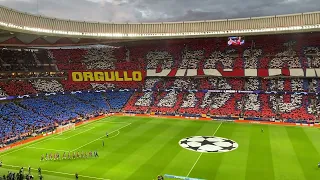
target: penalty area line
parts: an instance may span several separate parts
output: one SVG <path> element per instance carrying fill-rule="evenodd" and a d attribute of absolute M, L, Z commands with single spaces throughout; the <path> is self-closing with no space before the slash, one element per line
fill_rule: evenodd
<path fill-rule="evenodd" d="M 93 125 L 91 124 L 95 122 L 89 122 L 88 124 L 84 124 L 79 126 L 80 127 L 75 127 L 77 128 L 73 130 L 69 130 L 62 132 L 64 133 L 58 134 L 57 135 L 54 139 L 62 139 L 62 140 L 66 138 L 59 138 L 60 136 L 65 135 L 71 133 L 75 131 L 79 131 L 78 130 L 86 127 L 91 125 Z"/>
<path fill-rule="evenodd" d="M 190 177 L 189 176 L 198 162 L 201 157 L 203 153 L 204 152 L 200 153 L 200 154 L 195 162 L 190 170 L 186 176 L 186 177 Z M 212 136 L 214 136 L 219 129 L 223 122 L 222 121 L 216 129 Z"/>
<path fill-rule="evenodd" d="M 45 170 L 41 169 L 42 172 L 47 172 L 56 174 L 60 174 L 65 175 L 74 176 L 74 174 L 67 173 L 63 172 L 55 171 Z M 103 180 L 111 180 L 109 179 L 101 178 L 97 177 L 82 175 L 77 175 L 80 177 L 92 179 Z M 21 166 L 10 165 L 8 164 L 3 164 L 4 167 L 14 167 L 21 168 Z M 30 168 L 33 170 L 39 170 L 35 168 L 34 168 Z M 25 167 L 24 167 L 24 168 L 28 169 Z"/>
<path fill-rule="evenodd" d="M 54 135 L 50 136 L 52 137 L 48 137 L 44 139 L 39 139 L 39 140 L 27 143 L 26 144 L 25 146 L 21 147 L 14 147 L 19 149 L 15 149 L 6 153 L 0 154 L 0 157 L 2 157 L 13 153 L 27 148 L 35 145 L 49 140 L 54 138 L 56 136 Z"/>
<path fill-rule="evenodd" d="M 0 157 L 2 157 L 13 153 L 27 148 L 46 141 L 52 139 L 65 139 L 63 138 L 59 138 L 62 134 L 54 134 L 50 136 L 52 137 L 45 137 L 43 140 L 42 138 L 38 140 L 32 141 L 27 143 L 21 147 L 17 147 L 11 148 L 14 150 L 11 150 L 11 149 L 2 153 L 0 153 Z M 91 121 L 79 126 L 77 129 L 83 128 L 89 126 L 98 122 L 104 119 L 107 119 L 111 117 L 112 116 L 108 116 L 100 119 L 96 121 Z M 64 133 L 65 134 L 73 131 L 68 131 Z M 127 124 L 129 125 L 132 123 Z"/>
<path fill-rule="evenodd" d="M 104 136 L 106 135 L 102 136 L 98 138 L 83 145 L 71 151 L 72 152 L 76 151 L 94 142 L 99 140 L 104 137 L 106 137 Z M 115 133 L 113 132 L 118 132 L 122 129 L 132 124 L 133 123 L 130 123 L 117 129 L 109 133 L 110 134 Z M 118 134 L 114 136 L 114 137 L 118 135 L 119 133 Z"/>
<path fill-rule="evenodd" d="M 91 130 L 95 128 L 96 127 L 93 127 L 84 131 L 82 131 L 80 132 L 65 138 L 62 139 L 65 140 L 66 140 L 78 135 L 86 132 Z"/>

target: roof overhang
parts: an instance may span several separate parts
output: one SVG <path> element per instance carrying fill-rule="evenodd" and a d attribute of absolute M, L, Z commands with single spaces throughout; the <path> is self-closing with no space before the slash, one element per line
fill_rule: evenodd
<path fill-rule="evenodd" d="M 320 12 L 315 12 L 285 15 L 261 17 L 255 17 L 236 19 L 213 20 L 199 21 L 177 22 L 145 23 L 127 23 L 123 24 L 119 23 L 83 22 L 59 19 L 48 17 L 29 14 L 0 6 L 0 45 L 5 46 L 61 46 L 78 45 L 99 44 L 122 43 L 136 41 L 174 39 L 185 38 L 222 37 L 229 36 L 239 36 L 294 33 L 311 32 L 316 32 L 320 31 Z"/>

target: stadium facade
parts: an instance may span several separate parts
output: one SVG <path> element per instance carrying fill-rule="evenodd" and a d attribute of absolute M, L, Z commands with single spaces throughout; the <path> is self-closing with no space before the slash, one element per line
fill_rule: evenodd
<path fill-rule="evenodd" d="M 8 35 L 15 36 L 15 32 L 19 36 L 31 36 L 37 39 L 36 41 L 25 41 L 26 44 L 35 45 L 56 45 L 89 44 L 119 42 L 136 40 L 157 39 L 189 38 L 202 37 L 236 36 L 245 35 L 278 34 L 304 32 L 314 32 L 319 31 L 320 25 L 320 12 L 315 12 L 285 15 L 280 15 L 261 17 L 253 17 L 237 19 L 211 20 L 199 21 L 148 23 L 111 23 L 91 22 L 66 20 L 49 17 L 34 15 L 17 11 L 0 6 L 0 26 L 2 30 L 2 36 Z M 2 45 L 12 45 L 22 43 L 12 41 L 6 42 L 3 38 Z M 63 38 L 68 38 L 68 40 L 62 39 Z"/>

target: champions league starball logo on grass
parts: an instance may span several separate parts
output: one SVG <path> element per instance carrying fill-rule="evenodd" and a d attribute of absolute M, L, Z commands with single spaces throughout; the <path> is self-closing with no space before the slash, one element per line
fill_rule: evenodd
<path fill-rule="evenodd" d="M 179 141 L 180 146 L 186 149 L 193 151 L 205 153 L 219 153 L 232 151 L 238 148 L 238 144 L 234 141 L 229 139 L 219 137 L 211 136 L 194 136 L 192 137 L 188 137 L 183 139 Z"/>

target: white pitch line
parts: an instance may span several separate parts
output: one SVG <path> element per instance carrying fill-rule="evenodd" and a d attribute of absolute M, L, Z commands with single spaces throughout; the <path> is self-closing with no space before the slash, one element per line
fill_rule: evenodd
<path fill-rule="evenodd" d="M 203 151 L 198 157 L 197 159 L 190 170 L 186 176 L 187 177 L 189 177 L 190 174 L 198 162 L 201 157 L 203 153 Z M 224 122 L 221 122 L 215 131 L 212 136 L 214 136 L 222 124 Z"/>
<path fill-rule="evenodd" d="M 100 124 L 99 123 L 103 124 L 106 123 L 119 124 L 128 124 L 128 122 L 124 122 L 110 121 L 104 121 L 106 122 L 101 121 L 96 123 Z"/>
<path fill-rule="evenodd" d="M 113 138 L 119 135 L 120 133 L 120 131 L 118 130 L 116 135 L 109 137 L 108 138 L 108 139 Z"/>
<path fill-rule="evenodd" d="M 64 140 L 66 140 L 78 135 L 91 130 L 95 128 L 95 127 L 88 129 L 84 131 L 82 131 L 78 133 L 63 139 Z"/>
<path fill-rule="evenodd" d="M 60 136 L 60 134 L 58 135 L 53 135 L 55 134 L 51 135 L 52 136 L 45 139 L 44 140 L 40 139 L 39 140 L 35 142 L 31 142 L 27 143 L 26 146 L 20 148 L 18 147 L 14 147 L 19 149 L 17 149 L 13 150 L 6 153 L 0 154 L 0 157 L 2 157 L 15 152 L 22 150 L 32 145 L 32 146 L 39 143 L 44 142 L 51 139 L 55 139 L 56 137 Z M 83 125 L 82 125 L 76 129 L 82 128 L 95 123 L 98 122 L 103 119 L 107 118 L 109 117 L 106 117 L 99 120 L 90 122 L 89 122 Z M 27 145 L 28 144 L 31 143 L 33 144 Z M 67 131 L 66 133 L 68 133 Z"/>
<path fill-rule="evenodd" d="M 74 174 L 67 173 L 63 172 L 54 171 L 46 170 L 42 170 L 40 171 L 53 173 L 58 174 L 60 174 L 74 176 Z M 83 175 L 79 175 L 79 177 L 89 178 L 90 179 L 105 180 L 111 180 L 109 179 L 101 178 L 90 176 Z M 14 167 L 22 168 L 20 167 L 22 166 L 17 166 L 13 165 L 3 164 L 3 166 Z M 35 168 L 30 168 L 33 170 L 38 170 Z"/>
<path fill-rule="evenodd" d="M 2 157 L 15 152 L 19 151 L 34 145 L 39 143 L 44 142 L 51 139 L 55 137 L 55 135 L 51 135 L 53 136 L 47 138 L 47 139 L 42 140 L 40 139 L 36 142 L 35 143 L 29 142 L 32 143 L 32 144 L 27 145 L 21 148 L 17 147 L 17 148 L 19 148 L 14 150 L 0 155 L 0 157 Z"/>
<path fill-rule="evenodd" d="M 58 137 L 66 134 L 71 133 L 76 130 L 78 130 L 88 126 L 92 124 L 88 124 L 92 122 L 88 122 L 87 124 L 80 125 L 78 128 L 77 126 L 75 130 L 68 130 L 63 133 L 57 135 L 56 137 Z M 63 138 L 53 138 L 56 139 L 65 139 Z"/>
<path fill-rule="evenodd" d="M 103 136 L 102 136 L 94 140 L 79 147 L 71 151 L 72 152 L 77 151 L 77 150 L 82 148 L 83 147 L 84 147 L 96 141 L 97 141 L 102 138 L 106 136 L 105 135 Z M 109 133 L 110 134 L 118 131 L 132 124 L 133 123 L 130 123 L 117 129 Z"/>
<path fill-rule="evenodd" d="M 67 150 L 63 150 L 53 149 L 44 148 L 40 148 L 29 146 L 30 147 L 26 147 L 28 148 L 42 150 L 55 151 L 65 152 L 69 152 Z"/>
<path fill-rule="evenodd" d="M 64 140 L 66 138 L 55 138 L 57 137 L 51 139 L 61 140 Z"/>

